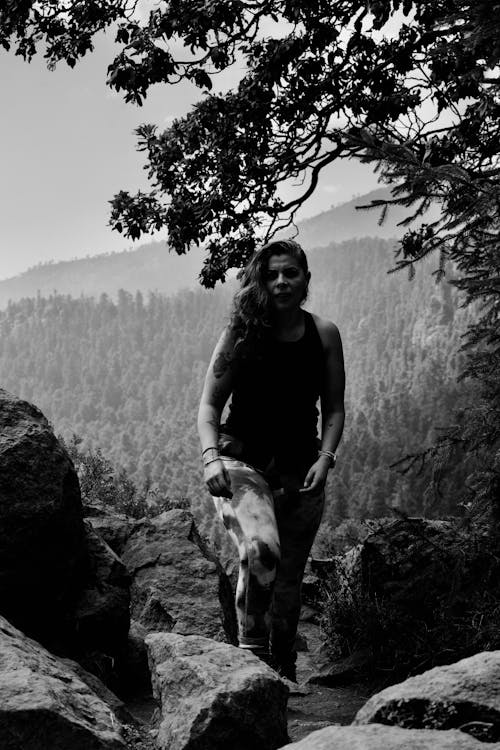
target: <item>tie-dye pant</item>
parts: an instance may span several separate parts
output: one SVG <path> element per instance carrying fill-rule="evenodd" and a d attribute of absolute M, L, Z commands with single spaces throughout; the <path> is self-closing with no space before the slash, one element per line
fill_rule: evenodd
<path fill-rule="evenodd" d="M 213 497 L 217 511 L 238 549 L 240 564 L 236 596 L 239 646 L 250 649 L 261 657 L 270 652 L 275 664 L 287 668 L 295 663 L 294 644 L 301 607 L 301 586 L 306 562 L 321 519 L 324 502 L 324 493 L 310 494 L 296 492 L 303 484 L 297 476 L 281 476 L 280 481 L 287 491 L 279 496 L 275 496 L 264 476 L 244 462 L 223 456 L 224 464 L 230 475 L 233 498 Z"/>

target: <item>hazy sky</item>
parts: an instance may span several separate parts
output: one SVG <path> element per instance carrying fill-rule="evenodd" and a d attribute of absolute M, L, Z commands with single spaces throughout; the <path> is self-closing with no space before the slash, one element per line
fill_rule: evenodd
<path fill-rule="evenodd" d="M 105 85 L 106 69 L 113 57 L 112 36 L 100 35 L 95 50 L 70 70 L 64 63 L 53 72 L 48 71 L 41 55 L 28 64 L 12 54 L 0 50 L 0 272 L 0 279 L 14 275 L 40 262 L 62 260 L 129 248 L 133 245 L 108 227 L 109 201 L 119 189 L 134 191 L 148 187 L 142 157 L 135 149 L 136 140 L 133 131 L 140 123 L 151 122 L 166 126 L 173 117 L 185 114 L 200 95 L 200 90 L 189 84 L 155 86 L 142 108 L 126 103 Z M 331 166 L 324 174 L 316 192 L 298 218 L 313 215 L 376 187 L 376 179 L 369 168 L 354 162 L 345 162 Z M 237 79 L 239 72 L 235 70 L 225 76 L 222 82 L 227 88 Z"/>

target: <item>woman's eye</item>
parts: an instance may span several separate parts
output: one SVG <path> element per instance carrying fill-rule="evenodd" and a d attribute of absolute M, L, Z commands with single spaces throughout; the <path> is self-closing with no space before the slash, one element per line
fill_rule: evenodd
<path fill-rule="evenodd" d="M 300 273 L 299 269 L 295 268 L 286 268 L 282 271 L 283 277 L 291 279 L 296 278 Z M 279 271 L 271 270 L 266 273 L 266 281 L 272 281 L 277 279 L 279 275 Z"/>

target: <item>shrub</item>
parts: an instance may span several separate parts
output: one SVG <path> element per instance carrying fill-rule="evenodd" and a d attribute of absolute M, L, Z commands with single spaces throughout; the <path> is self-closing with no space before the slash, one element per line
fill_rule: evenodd
<path fill-rule="evenodd" d="M 153 517 L 165 511 L 175 508 L 190 508 L 190 501 L 186 498 L 172 498 L 163 496 L 157 488 L 152 488 L 149 483 L 145 483 L 139 490 L 124 469 L 116 470 L 111 463 L 102 453 L 100 449 L 83 451 L 79 448 L 83 439 L 74 434 L 67 444 L 61 436 L 57 437 L 66 449 L 75 466 L 79 479 L 83 504 L 88 506 L 97 503 L 104 505 L 134 518 Z"/>

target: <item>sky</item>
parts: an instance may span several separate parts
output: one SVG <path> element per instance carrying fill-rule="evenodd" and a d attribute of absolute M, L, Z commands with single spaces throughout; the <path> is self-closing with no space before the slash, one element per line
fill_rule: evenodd
<path fill-rule="evenodd" d="M 122 97 L 106 87 L 106 68 L 115 55 L 112 34 L 97 37 L 94 52 L 89 54 L 72 69 L 63 62 L 52 72 L 48 70 L 41 54 L 28 63 L 11 53 L 0 51 L 0 270 L 0 279 L 11 277 L 37 264 L 129 249 L 135 245 L 107 227 L 109 216 L 109 201 L 121 188 L 131 192 L 148 187 L 143 158 L 136 150 L 136 138 L 133 131 L 141 123 L 150 122 L 166 128 L 172 119 L 188 112 L 193 103 L 200 98 L 200 90 L 188 83 L 154 86 L 142 107 L 125 103 Z M 369 167 L 354 161 L 344 161 L 330 166 L 324 171 L 317 189 L 297 218 L 306 218 L 375 188 L 378 182 Z M 230 88 L 242 73 L 236 67 L 221 78 L 221 88 Z M 136 246 L 149 240 L 143 236 Z"/>

